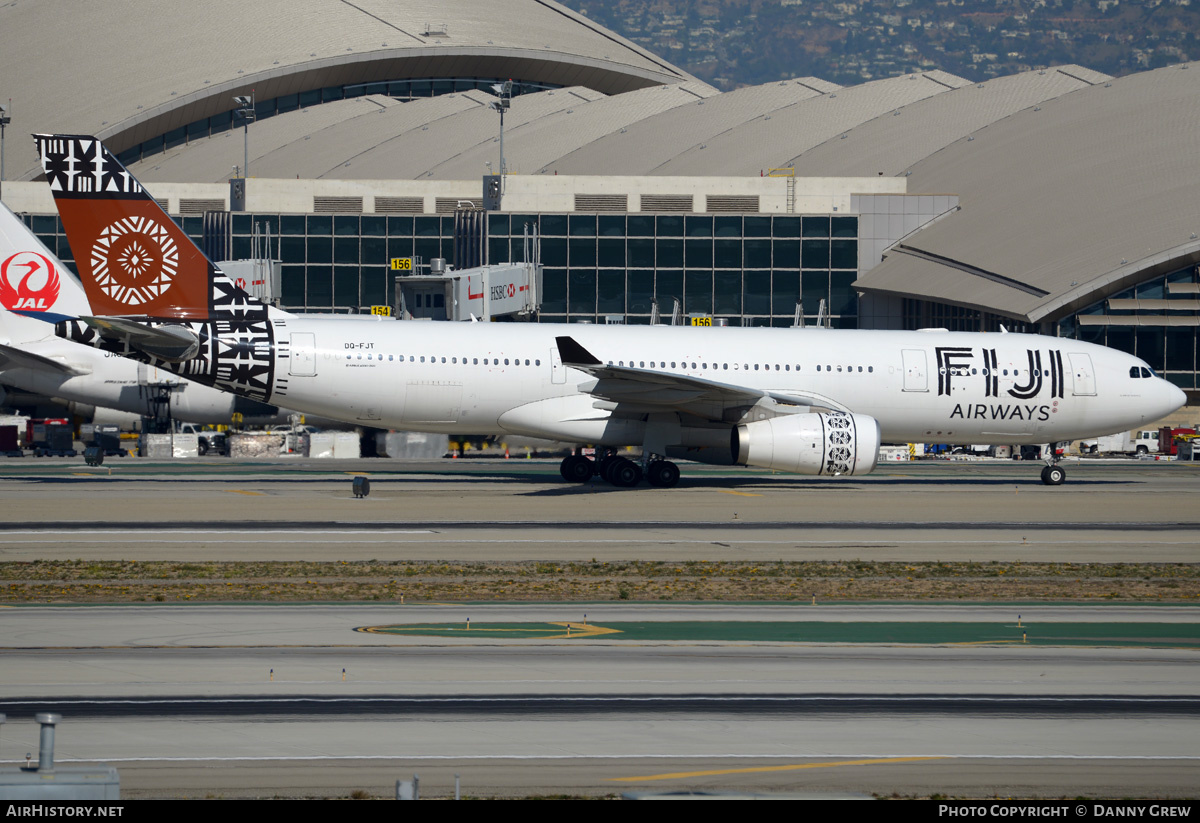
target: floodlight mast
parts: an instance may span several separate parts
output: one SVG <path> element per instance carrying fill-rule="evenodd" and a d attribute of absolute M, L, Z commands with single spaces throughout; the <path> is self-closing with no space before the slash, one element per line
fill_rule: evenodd
<path fill-rule="evenodd" d="M 5 128 L 11 121 L 10 111 L 11 103 L 11 97 L 7 104 L 0 104 L 0 196 L 2 196 L 2 183 L 4 179 L 4 134 Z"/>
<path fill-rule="evenodd" d="M 505 176 L 507 172 L 505 164 L 504 151 L 504 113 L 510 107 L 512 91 L 512 80 L 510 79 L 501 84 L 493 84 L 491 88 L 497 96 L 498 100 L 490 104 L 490 108 L 500 113 L 500 132 L 499 137 L 500 145 L 499 174 L 501 178 L 501 194 L 506 187 Z"/>
<path fill-rule="evenodd" d="M 255 100 L 255 93 L 253 89 L 250 96 L 235 96 L 233 99 L 238 106 L 233 113 L 242 119 L 244 127 L 244 162 L 242 168 L 243 177 L 248 178 L 249 174 L 248 149 L 248 132 L 249 124 L 256 119 Z"/>

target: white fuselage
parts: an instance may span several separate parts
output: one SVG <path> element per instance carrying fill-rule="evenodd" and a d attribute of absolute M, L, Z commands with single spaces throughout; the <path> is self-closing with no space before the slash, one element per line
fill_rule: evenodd
<path fill-rule="evenodd" d="M 1131 355 L 1075 340 L 1018 334 L 751 328 L 406 322 L 378 319 L 334 322 L 294 315 L 276 323 L 276 376 L 271 402 L 316 414 L 371 426 L 449 433 L 514 433 L 605 445 L 640 444 L 639 423 L 586 393 L 597 379 L 560 363 L 555 337 L 570 336 L 604 363 L 789 395 L 812 405 L 869 415 L 879 421 L 883 442 L 996 443 L 1026 444 L 1068 440 L 1131 428 L 1165 415 L 1185 402 L 1181 390 L 1150 374 L 1144 363 Z"/>

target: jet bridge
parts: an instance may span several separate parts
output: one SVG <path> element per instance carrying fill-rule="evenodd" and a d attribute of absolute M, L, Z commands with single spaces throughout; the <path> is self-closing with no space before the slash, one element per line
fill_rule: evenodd
<path fill-rule="evenodd" d="M 540 306 L 542 271 L 537 230 L 528 223 L 525 227 L 521 262 L 490 262 L 488 258 L 487 212 L 468 205 L 455 210 L 455 258 L 463 268 L 453 269 L 441 258 L 435 258 L 426 265 L 420 258 L 396 258 L 391 261 L 392 270 L 396 272 L 394 314 L 402 319 L 452 320 L 459 321 L 505 319 L 528 320 L 535 318 Z"/>
<path fill-rule="evenodd" d="M 533 263 L 505 263 L 458 270 L 447 268 L 442 260 L 434 259 L 426 272 L 419 271 L 419 263 L 413 266 L 414 272 L 396 277 L 396 315 L 403 319 L 418 319 L 468 321 L 475 319 L 485 321 L 503 317 L 526 321 L 534 317 L 540 305 L 541 267 Z"/>

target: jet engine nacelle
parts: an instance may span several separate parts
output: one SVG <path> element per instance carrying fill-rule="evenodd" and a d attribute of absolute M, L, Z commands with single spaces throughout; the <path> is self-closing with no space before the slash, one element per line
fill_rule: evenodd
<path fill-rule="evenodd" d="M 868 473 L 876 467 L 880 443 L 880 429 L 878 421 L 870 416 L 834 412 L 789 415 L 754 422 L 734 427 L 731 437 L 731 451 L 734 464 L 775 469 L 794 473 L 817 475 L 843 475 Z"/>

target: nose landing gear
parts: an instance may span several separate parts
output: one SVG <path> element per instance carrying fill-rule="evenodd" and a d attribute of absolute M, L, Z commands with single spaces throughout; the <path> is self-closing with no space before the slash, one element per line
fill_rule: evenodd
<path fill-rule="evenodd" d="M 1053 486 L 1062 484 L 1065 479 L 1065 470 L 1060 466 L 1056 464 L 1052 464 L 1044 467 L 1041 473 L 1041 479 L 1044 484 Z"/>
<path fill-rule="evenodd" d="M 1065 470 L 1058 464 L 1059 454 L 1058 443 L 1042 446 L 1042 452 L 1047 465 L 1042 469 L 1041 480 L 1045 485 L 1054 486 L 1061 485 L 1065 480 Z"/>

